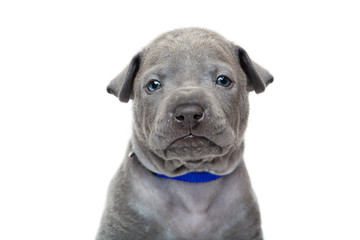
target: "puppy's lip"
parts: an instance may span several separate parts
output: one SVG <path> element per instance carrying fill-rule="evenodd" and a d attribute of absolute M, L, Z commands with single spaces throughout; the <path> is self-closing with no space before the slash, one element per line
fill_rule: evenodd
<path fill-rule="evenodd" d="M 199 147 L 209 145 L 213 145 L 214 143 L 207 138 L 203 136 L 200 136 L 194 135 L 190 133 L 190 134 L 176 139 L 172 142 L 170 143 L 168 147 Z"/>
<path fill-rule="evenodd" d="M 185 140 L 185 141 L 187 140 L 194 139 L 196 137 L 202 137 L 200 136 L 195 136 L 191 133 L 189 134 L 176 139 L 169 144 L 169 146 L 174 144 L 174 143 L 178 141 Z"/>
<path fill-rule="evenodd" d="M 186 136 L 179 139 L 185 139 L 194 138 L 195 136 L 191 134 L 190 134 Z"/>

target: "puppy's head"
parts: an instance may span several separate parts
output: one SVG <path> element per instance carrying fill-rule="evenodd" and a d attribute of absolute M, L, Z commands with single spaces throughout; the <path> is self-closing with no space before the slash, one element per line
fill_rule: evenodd
<path fill-rule="evenodd" d="M 200 171 L 212 171 L 212 164 L 217 170 L 228 171 L 229 159 L 228 155 L 242 145 L 244 133 L 247 123 L 249 109 L 248 102 L 248 93 L 254 90 L 258 93 L 264 91 L 266 86 L 273 81 L 273 77 L 263 68 L 251 61 L 244 49 L 233 44 L 214 32 L 202 29 L 191 28 L 172 31 L 164 34 L 152 42 L 133 58 L 129 65 L 108 86 L 107 90 L 119 98 L 122 103 L 134 99 L 134 124 L 135 136 L 146 148 L 163 161 L 174 161 L 178 162 L 177 166 Z"/>

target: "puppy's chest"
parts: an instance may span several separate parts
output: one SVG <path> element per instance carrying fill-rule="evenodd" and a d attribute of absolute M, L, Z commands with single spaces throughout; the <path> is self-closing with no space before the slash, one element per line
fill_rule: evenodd
<path fill-rule="evenodd" d="M 162 221 L 162 226 L 166 229 L 165 234 L 171 236 L 175 239 L 180 237 L 186 239 L 209 239 L 209 237 L 214 237 L 215 233 L 217 235 L 223 231 L 222 226 L 220 223 L 221 216 L 217 216 L 213 214 L 205 212 L 188 212 L 180 209 L 173 211 L 172 216 L 167 219 L 167 221 Z"/>
<path fill-rule="evenodd" d="M 223 208 L 216 209 L 212 207 L 209 209 L 204 208 L 204 204 L 201 203 L 195 204 L 190 208 L 186 206 L 172 202 L 158 201 L 156 205 L 152 202 L 152 206 L 148 205 L 142 206 L 140 211 L 144 218 L 150 223 L 156 221 L 159 227 L 158 231 L 161 232 L 159 239 L 209 239 L 209 237 L 214 237 L 215 234 L 220 236 L 224 229 L 224 222 L 230 221 L 226 213 L 221 211 Z"/>
<path fill-rule="evenodd" d="M 150 223 L 157 222 L 161 235 L 156 239 L 216 239 L 213 237 L 217 235 L 220 240 L 223 232 L 228 228 L 241 220 L 241 213 L 233 208 L 235 204 L 232 198 L 222 199 L 223 196 L 219 196 L 215 194 L 212 195 L 200 190 L 198 191 L 183 191 L 183 189 L 179 189 L 179 192 L 173 192 L 169 194 L 151 191 L 142 188 L 142 192 L 146 197 L 134 204 L 135 209 L 145 220 L 144 228 L 146 229 L 146 222 Z"/>

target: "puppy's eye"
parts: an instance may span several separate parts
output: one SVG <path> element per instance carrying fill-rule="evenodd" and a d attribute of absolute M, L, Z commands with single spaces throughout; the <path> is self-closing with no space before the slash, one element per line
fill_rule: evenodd
<path fill-rule="evenodd" d="M 228 77 L 224 76 L 221 76 L 217 78 L 216 83 L 216 84 L 221 86 L 224 87 L 228 87 L 230 86 L 232 82 Z"/>
<path fill-rule="evenodd" d="M 147 89 L 151 92 L 153 92 L 162 88 L 162 86 L 160 82 L 156 80 L 154 80 L 150 81 L 147 85 Z"/>

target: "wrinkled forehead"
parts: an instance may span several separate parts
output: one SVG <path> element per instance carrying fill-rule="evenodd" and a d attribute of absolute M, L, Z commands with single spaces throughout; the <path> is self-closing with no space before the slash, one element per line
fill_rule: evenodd
<path fill-rule="evenodd" d="M 218 62 L 227 63 L 231 65 L 236 61 L 235 54 L 229 43 L 221 40 L 208 38 L 198 39 L 166 39 L 153 43 L 155 44 L 150 45 L 145 54 L 143 64 L 148 68 L 158 65 L 174 66 L 179 68 L 183 67 L 188 69 L 191 68 L 202 68 L 211 63 Z"/>

